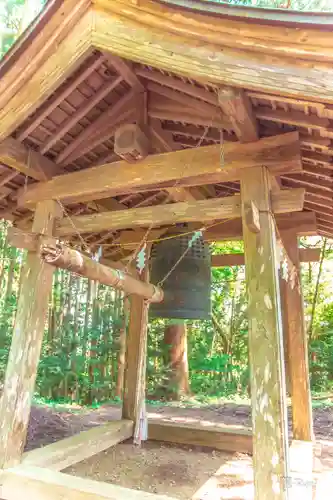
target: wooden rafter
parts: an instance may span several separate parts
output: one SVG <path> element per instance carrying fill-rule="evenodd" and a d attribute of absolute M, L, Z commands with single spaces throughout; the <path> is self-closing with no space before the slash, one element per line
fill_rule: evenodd
<path fill-rule="evenodd" d="M 7 139 L 0 143 L 0 162 L 29 177 L 39 181 L 44 181 L 49 179 L 64 172 L 61 168 L 57 166 L 51 161 L 37 152 L 27 148 L 17 140 L 8 137 Z"/>
<path fill-rule="evenodd" d="M 86 100 L 76 111 L 63 122 L 59 126 L 56 130 L 52 132 L 51 136 L 40 148 L 40 153 L 44 154 L 50 150 L 54 144 L 60 140 L 67 132 L 83 118 L 101 101 L 114 89 L 120 84 L 123 79 L 120 75 L 118 78 L 113 78 L 112 81 L 106 81 L 91 98 Z"/>
<path fill-rule="evenodd" d="M 300 159 L 298 137 L 298 133 L 290 133 L 257 141 L 253 143 L 242 144 L 228 143 L 224 145 L 224 164 L 221 170 L 221 152 L 219 146 L 197 147 L 195 151 L 187 150 L 149 156 L 136 165 L 129 165 L 123 161 L 112 163 L 112 176 L 108 164 L 82 171 L 60 176 L 40 185 L 31 186 L 22 195 L 19 200 L 20 204 L 30 205 L 42 199 L 57 198 L 69 201 L 77 200 L 81 202 L 93 199 L 98 199 L 131 192 L 158 189 L 173 186 L 176 180 L 178 186 L 192 186 L 200 184 L 208 184 L 239 179 L 239 171 L 244 168 L 249 168 L 264 163 L 271 171 L 275 175 L 285 172 L 302 170 Z"/>
<path fill-rule="evenodd" d="M 92 73 L 102 64 L 105 59 L 101 54 L 99 54 L 88 60 L 87 67 L 74 78 L 71 79 L 67 84 L 62 87 L 61 91 L 56 93 L 53 97 L 42 106 L 37 113 L 29 123 L 29 124 L 23 127 L 17 137 L 21 141 L 27 138 L 43 121 L 58 105 L 62 102 Z"/>
<path fill-rule="evenodd" d="M 225 115 L 229 117 L 236 135 L 241 142 L 252 142 L 259 139 L 258 128 L 254 114 L 252 109 L 252 105 L 250 100 L 246 94 L 242 89 L 237 89 L 221 87 L 218 93 L 219 104 Z"/>
<path fill-rule="evenodd" d="M 83 154 L 81 145 L 87 146 L 87 143 L 91 145 L 90 141 L 100 134 L 103 129 L 107 126 L 109 131 L 112 127 L 118 126 L 122 113 L 127 113 L 132 105 L 136 94 L 135 91 L 130 91 L 113 105 L 104 112 L 60 153 L 56 159 L 56 163 L 59 164 L 64 162 L 68 163 L 72 162 Z M 110 137 L 111 133 L 107 136 Z"/>
<path fill-rule="evenodd" d="M 194 98 L 198 99 L 202 101 L 213 105 L 218 107 L 218 100 L 216 92 L 211 92 L 205 89 L 192 85 L 172 76 L 168 76 L 160 73 L 160 72 L 152 70 L 148 70 L 143 68 L 137 68 L 135 73 L 139 76 L 156 83 L 171 89 L 176 90 Z"/>
<path fill-rule="evenodd" d="M 105 52 L 104 56 L 107 60 L 117 71 L 128 84 L 134 89 L 139 92 L 143 92 L 145 89 L 137 76 L 133 70 L 130 62 L 125 61 L 121 58 L 107 52 Z"/>

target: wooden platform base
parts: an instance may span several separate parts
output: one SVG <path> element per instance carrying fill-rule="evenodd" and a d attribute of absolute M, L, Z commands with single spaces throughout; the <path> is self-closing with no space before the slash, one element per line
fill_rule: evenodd
<path fill-rule="evenodd" d="M 6 469 L 0 472 L 0 496 L 2 500 L 21 500 L 25 498 L 36 500 L 103 500 L 175 500 L 169 497 L 133 490 L 106 483 L 81 478 L 61 473 L 60 471 L 74 464 L 90 457 L 112 446 L 133 436 L 133 424 L 130 420 L 111 421 L 103 426 L 97 427 L 50 445 L 29 452 L 24 455 L 22 464 L 16 467 Z M 250 431 L 230 426 L 212 426 L 206 427 L 202 424 L 189 424 L 149 421 L 149 439 L 193 446 L 201 446 L 226 451 L 252 453 L 252 437 Z"/>
<path fill-rule="evenodd" d="M 222 426 L 224 427 L 214 426 L 204 427 L 203 425 L 193 424 L 185 424 L 169 422 L 158 422 L 150 421 L 148 437 L 152 440 L 168 442 L 178 444 L 207 447 L 223 451 L 240 452 L 252 454 L 252 436 L 251 431 L 244 429 L 240 429 L 233 426 Z"/>

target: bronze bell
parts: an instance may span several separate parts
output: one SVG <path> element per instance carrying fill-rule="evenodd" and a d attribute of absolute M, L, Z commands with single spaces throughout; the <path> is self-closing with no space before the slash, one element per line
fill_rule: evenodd
<path fill-rule="evenodd" d="M 170 239 L 165 239 L 154 244 L 151 251 L 151 262 L 150 281 L 154 284 L 159 284 L 175 265 L 175 267 L 162 285 L 164 293 L 164 300 L 160 303 L 150 305 L 150 318 L 189 319 L 211 319 L 211 259 L 208 245 L 204 241 L 201 233 L 191 234 L 173 234 Z"/>

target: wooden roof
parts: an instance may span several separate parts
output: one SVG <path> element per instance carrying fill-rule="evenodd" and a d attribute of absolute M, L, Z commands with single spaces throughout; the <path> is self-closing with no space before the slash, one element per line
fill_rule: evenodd
<path fill-rule="evenodd" d="M 114 132 L 122 123 L 147 123 L 151 142 L 151 153 L 160 153 L 220 143 L 223 157 L 223 144 L 231 141 L 251 142 L 261 138 L 296 130 L 300 133 L 303 172 L 283 175 L 277 180 L 282 187 L 306 187 L 305 211 L 316 212 L 318 234 L 333 236 L 333 142 L 333 50 L 333 34 L 326 31 L 330 18 L 326 14 L 324 29 L 319 24 L 323 16 L 316 16 L 317 22 L 291 19 L 256 21 L 230 17 L 230 9 L 222 16 L 212 16 L 147 1 L 110 1 L 67 0 L 49 2 L 44 12 L 5 58 L 0 68 L 0 163 L 0 215 L 19 223 L 30 220 L 33 213 L 17 205 L 18 192 L 29 185 L 55 175 L 113 162 L 120 158 L 114 152 Z M 235 181 L 180 189 L 159 189 L 69 205 L 67 210 L 73 214 L 147 206 L 168 202 L 228 196 L 239 191 L 239 183 Z M 119 232 L 85 235 L 89 244 L 109 243 L 112 254 L 112 242 L 119 243 Z"/>

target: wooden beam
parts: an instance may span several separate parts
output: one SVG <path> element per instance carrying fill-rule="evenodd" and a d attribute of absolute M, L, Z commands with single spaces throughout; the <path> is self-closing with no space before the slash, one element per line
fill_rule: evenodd
<path fill-rule="evenodd" d="M 253 113 L 252 106 L 250 99 L 242 89 L 236 89 L 225 87 L 218 88 L 218 96 L 219 104 L 224 113 L 229 117 L 236 135 L 241 142 L 252 142 L 259 139 L 258 128 L 255 117 Z"/>
<path fill-rule="evenodd" d="M 24 454 L 22 464 L 26 466 L 31 466 L 40 467 L 60 471 L 74 464 L 82 461 L 107 449 L 133 436 L 133 422 L 126 420 L 114 421 L 98 426 L 70 437 L 51 444 L 44 447 L 35 449 Z"/>
<path fill-rule="evenodd" d="M 51 179 L 53 176 L 62 174 L 64 171 L 50 160 L 34 150 L 28 148 L 15 139 L 8 138 L 0 143 L 0 162 L 29 177 L 39 181 L 45 181 Z"/>
<path fill-rule="evenodd" d="M 132 295 L 130 298 L 130 304 L 129 321 L 126 342 L 126 349 L 125 366 L 123 396 L 122 418 L 132 420 L 135 424 L 136 431 L 139 423 L 141 404 L 145 397 L 146 359 L 147 354 L 148 314 L 149 304 L 143 298 Z M 148 281 L 148 269 L 146 265 L 142 275 L 142 282 Z"/>
<path fill-rule="evenodd" d="M 302 169 L 300 158 L 298 133 L 293 132 L 277 136 L 263 139 L 253 143 L 244 144 L 228 143 L 224 145 L 224 165 L 221 169 L 220 146 L 209 146 L 196 148 L 195 151 L 185 150 L 149 156 L 138 164 L 130 165 L 123 161 L 112 163 L 111 169 L 108 164 L 61 176 L 42 184 L 30 187 L 21 196 L 19 200 L 21 205 L 32 205 L 38 201 L 55 198 L 70 201 L 78 200 L 82 202 L 93 195 L 100 199 L 118 194 L 122 194 L 160 187 L 172 187 L 177 181 L 177 186 L 205 184 L 222 182 L 239 179 L 240 170 L 263 164 L 267 165 L 275 176 L 283 172 L 298 171 Z"/>
<path fill-rule="evenodd" d="M 190 423 L 168 422 L 156 422 L 152 419 L 149 419 L 148 434 L 149 439 L 153 440 L 193 446 L 200 446 L 213 449 L 232 452 L 247 453 L 252 454 L 252 437 L 250 429 L 241 429 L 237 426 L 231 426 L 227 425 L 221 426 L 213 426 L 206 427 L 199 422 L 194 424 Z"/>
<path fill-rule="evenodd" d="M 284 333 L 287 338 L 287 361 L 290 380 L 290 384 L 292 404 L 292 416 L 293 438 L 297 440 L 306 441 L 311 441 L 313 438 L 313 429 L 310 384 L 308 362 L 308 354 L 303 305 L 303 300 L 301 284 L 300 255 L 298 244 L 297 236 L 294 232 L 290 231 L 281 233 L 282 240 L 286 254 L 286 258 L 285 262 L 286 268 L 285 272 L 281 272 L 281 278 L 287 283 L 284 287 L 284 292 L 286 296 L 284 301 L 286 318 L 285 322 L 287 329 Z"/>
<path fill-rule="evenodd" d="M 127 500 L 176 500 L 169 497 L 130 489 L 104 482 L 87 479 L 40 467 L 26 466 L 21 466 L 8 469 L 1 474 L 1 494 L 3 500 L 22 500 L 22 498 L 40 500 L 44 499 L 51 500 Z"/>
<path fill-rule="evenodd" d="M 253 444 L 255 500 L 283 500 L 287 498 L 285 481 L 288 476 L 288 443 L 287 410 L 282 333 L 282 322 L 279 285 L 277 271 L 276 237 L 274 217 L 271 212 L 269 171 L 264 167 L 259 167 L 250 172 L 244 172 L 241 181 L 242 213 L 248 299 L 249 333 L 249 349 L 251 381 Z M 260 214 L 260 233 L 253 233 L 246 225 L 246 205 L 252 201 L 257 204 Z"/>
<path fill-rule="evenodd" d="M 229 267 L 243 265 L 245 264 L 245 258 L 243 253 L 237 253 L 235 254 L 217 254 L 211 256 L 211 267 Z M 314 248 L 298 248 L 299 252 L 300 262 L 306 263 L 311 262 L 318 262 L 320 259 L 320 249 Z"/>
<path fill-rule="evenodd" d="M 146 226 L 155 226 L 198 221 L 203 222 L 209 222 L 220 219 L 234 219 L 240 217 L 241 213 L 240 206 L 240 195 L 235 195 L 229 197 L 195 201 L 130 209 L 123 211 L 97 213 L 73 217 L 69 220 L 65 220 L 58 225 L 56 232 L 57 236 L 67 236 L 78 232 L 82 233 L 97 232 L 105 230 L 116 230 Z M 304 190 L 285 190 L 272 194 L 272 205 L 274 213 L 288 213 L 302 210 L 304 202 Z"/>
<path fill-rule="evenodd" d="M 151 81 L 166 87 L 173 89 L 200 100 L 211 104 L 218 107 L 218 98 L 216 93 L 193 85 L 189 83 L 187 83 L 180 79 L 172 76 L 165 75 L 158 71 L 150 70 L 143 68 L 138 67 L 135 71 L 137 75 L 149 81 Z"/>
<path fill-rule="evenodd" d="M 113 54 L 107 52 L 103 55 L 107 60 L 116 70 L 129 85 L 138 92 L 144 92 L 145 89 L 143 85 L 132 68 L 132 64 L 130 61 L 126 61 L 119 57 Z"/>
<path fill-rule="evenodd" d="M 52 285 L 53 267 L 47 264 L 34 252 L 29 252 L 23 269 L 21 290 L 13 333 L 13 338 L 8 361 L 0 409 L 0 420 L 2 424 L 0 430 L 0 469 L 16 465 L 20 461 L 25 443 L 31 404 L 34 393 L 34 388 L 48 307 L 48 300 Z M 38 204 L 36 211 L 32 231 L 39 234 L 52 235 L 55 218 L 59 215 L 59 206 L 54 200 Z"/>

